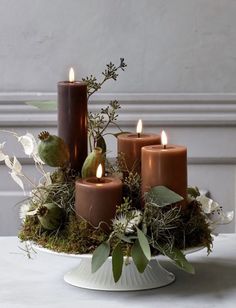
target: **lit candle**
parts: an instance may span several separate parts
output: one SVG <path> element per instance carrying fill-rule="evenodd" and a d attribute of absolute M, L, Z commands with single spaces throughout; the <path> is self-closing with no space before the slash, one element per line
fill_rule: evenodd
<path fill-rule="evenodd" d="M 106 231 L 111 224 L 112 220 L 115 216 L 116 210 L 117 205 L 120 205 L 122 201 L 122 182 L 118 178 L 106 177 L 102 177 L 103 169 L 101 164 L 97 167 L 96 177 L 87 178 L 85 179 L 80 179 L 76 181 L 75 198 L 75 208 L 77 216 L 84 219 L 96 227 L 100 224 Z"/>
<path fill-rule="evenodd" d="M 148 192 L 152 187 L 161 185 L 166 187 L 177 193 L 181 196 L 186 200 L 187 198 L 187 150 L 185 146 L 171 145 L 167 144 L 167 137 L 164 130 L 161 135 L 162 139 L 162 145 L 150 146 L 146 146 L 142 148 L 142 193 Z M 184 205 L 187 202 L 183 201 L 180 205 Z"/>
<path fill-rule="evenodd" d="M 69 81 L 63 81 L 58 83 L 58 135 L 66 142 L 69 147 L 70 153 L 70 167 L 75 170 L 80 172 L 82 167 L 83 163 L 87 156 L 87 86 L 85 82 L 75 81 L 75 77 L 73 68 L 71 68 L 69 72 Z"/>
<path fill-rule="evenodd" d="M 122 134 L 118 136 L 118 153 L 122 153 L 124 156 L 127 167 L 129 171 L 131 171 L 139 173 L 141 172 L 141 149 L 143 146 L 160 144 L 161 140 L 160 135 L 156 134 L 143 134 L 142 131 L 142 122 L 143 121 L 139 120 L 137 125 L 136 134 L 134 133 L 128 133 Z"/>

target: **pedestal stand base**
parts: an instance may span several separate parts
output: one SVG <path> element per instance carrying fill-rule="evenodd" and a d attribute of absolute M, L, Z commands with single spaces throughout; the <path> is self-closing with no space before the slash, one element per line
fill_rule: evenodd
<path fill-rule="evenodd" d="M 124 265 L 122 275 L 119 281 L 115 283 L 113 278 L 112 269 L 111 258 L 109 258 L 99 270 L 95 273 L 91 274 L 91 259 L 83 258 L 78 267 L 65 274 L 64 279 L 67 283 L 77 287 L 97 290 L 112 291 L 128 291 L 143 290 L 157 288 L 165 286 L 171 284 L 175 279 L 174 275 L 163 268 L 156 259 L 152 259 L 147 267 L 144 272 L 145 273 L 140 274 L 137 270 L 132 260 L 130 260 L 131 263 L 127 265 Z"/>

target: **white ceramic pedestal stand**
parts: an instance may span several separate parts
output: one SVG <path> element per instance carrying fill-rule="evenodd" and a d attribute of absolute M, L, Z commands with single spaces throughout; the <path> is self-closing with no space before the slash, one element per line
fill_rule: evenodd
<path fill-rule="evenodd" d="M 129 258 L 129 262 L 126 266 L 124 263 L 121 279 L 116 283 L 114 282 L 112 270 L 112 260 L 110 256 L 100 269 L 95 273 L 91 273 L 91 265 L 92 255 L 90 254 L 79 255 L 62 253 L 58 253 L 51 250 L 40 247 L 36 245 L 33 245 L 34 248 L 41 251 L 62 256 L 71 257 L 80 259 L 79 265 L 64 275 L 64 280 L 71 285 L 82 288 L 107 291 L 131 291 L 152 289 L 167 286 L 176 280 L 174 274 L 169 272 L 163 268 L 155 257 L 150 261 L 144 273 L 140 274 L 137 270 L 133 262 L 132 258 Z M 202 247 L 195 248 L 184 251 L 184 254 L 189 254 L 204 248 Z"/>
<path fill-rule="evenodd" d="M 111 258 L 109 258 L 97 272 L 92 274 L 91 271 L 91 258 L 82 258 L 79 266 L 66 274 L 65 273 L 64 280 L 68 283 L 78 287 L 92 289 L 96 290 L 117 291 L 130 291 L 150 289 L 162 287 L 167 285 L 173 282 L 175 278 L 174 274 L 170 273 L 162 267 L 156 259 L 152 259 L 147 267 L 144 272 L 145 273 L 140 274 L 137 270 L 134 264 L 132 258 L 129 264 L 123 266 L 122 276 L 119 281 L 115 284 L 112 272 L 112 267 Z"/>

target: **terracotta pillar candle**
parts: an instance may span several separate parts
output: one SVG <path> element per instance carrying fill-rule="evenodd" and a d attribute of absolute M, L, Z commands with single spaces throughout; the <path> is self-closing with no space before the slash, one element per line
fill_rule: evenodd
<path fill-rule="evenodd" d="M 70 152 L 70 160 L 71 168 L 81 172 L 82 165 L 87 155 L 87 86 L 85 82 L 74 81 L 74 72 L 71 68 L 69 81 L 63 81 L 58 83 L 58 135 L 68 144 Z"/>
<path fill-rule="evenodd" d="M 100 174 L 97 174 L 97 177 L 94 177 L 83 179 L 76 181 L 75 199 L 75 208 L 77 216 L 83 218 L 89 222 L 96 227 L 102 222 L 106 222 L 100 226 L 107 230 L 111 224 L 111 220 L 115 217 L 116 210 L 116 206 L 121 204 L 122 200 L 122 183 L 119 179 L 110 177 L 104 177 L 100 178 L 102 174 L 101 165 L 99 165 L 101 169 L 100 170 Z"/>
<path fill-rule="evenodd" d="M 165 139 L 167 141 L 163 141 L 163 145 L 148 146 L 142 147 L 142 193 L 149 191 L 151 187 L 162 185 L 167 187 L 182 196 L 186 201 L 187 197 L 187 151 L 186 147 L 175 145 L 168 145 L 167 140 L 164 133 L 161 139 Z M 181 202 L 181 206 L 185 204 L 185 202 Z"/>
<path fill-rule="evenodd" d="M 130 133 L 122 134 L 118 136 L 118 153 L 123 153 L 128 169 L 139 173 L 141 172 L 141 149 L 143 146 L 152 145 L 156 145 L 161 143 L 161 139 L 160 135 L 154 134 L 143 134 L 142 131 L 142 123 L 143 122 L 139 121 L 137 127 L 137 133 Z"/>

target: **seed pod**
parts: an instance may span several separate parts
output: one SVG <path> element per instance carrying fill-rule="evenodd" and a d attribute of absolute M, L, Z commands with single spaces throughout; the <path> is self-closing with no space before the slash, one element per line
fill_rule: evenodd
<path fill-rule="evenodd" d="M 44 131 L 39 134 L 39 136 L 40 142 L 38 146 L 38 152 L 41 159 L 41 160 L 49 166 L 54 167 L 64 167 L 68 164 L 69 160 L 69 149 L 68 147 L 63 140 L 59 137 L 54 135 L 50 135 L 48 132 Z"/>
<path fill-rule="evenodd" d="M 103 171 L 104 169 L 105 162 L 104 155 L 102 152 L 102 148 L 98 147 L 96 147 L 87 157 L 83 165 L 81 173 L 82 178 L 91 177 L 92 177 L 96 176 L 96 172 L 99 164 L 102 164 L 103 166 Z"/>
<path fill-rule="evenodd" d="M 102 150 L 102 154 L 103 152 L 105 156 L 105 154 L 107 149 L 105 140 L 103 136 L 99 135 L 98 134 L 96 141 L 97 139 L 96 143 L 96 147 L 100 147 Z"/>
<path fill-rule="evenodd" d="M 43 227 L 44 228 L 48 230 L 54 230 L 58 228 L 62 224 L 64 216 L 64 210 L 53 203 L 49 203 L 39 206 L 39 207 L 37 211 L 37 216 L 40 222 Z"/>

